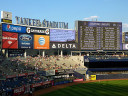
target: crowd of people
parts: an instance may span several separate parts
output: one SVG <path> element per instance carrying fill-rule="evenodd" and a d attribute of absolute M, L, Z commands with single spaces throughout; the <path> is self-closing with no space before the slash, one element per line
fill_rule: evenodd
<path fill-rule="evenodd" d="M 48 81 L 48 78 L 38 75 L 38 72 L 51 70 L 68 69 L 72 69 L 74 70 L 78 68 L 84 68 L 81 64 L 72 59 L 69 55 L 61 57 L 62 56 L 47 56 L 43 57 L 39 55 L 35 57 L 31 56 L 23 57 L 18 56 L 18 57 L 3 58 L 1 55 L 0 60 L 0 95 L 3 94 L 2 96 L 6 96 L 8 92 L 8 94 L 12 94 L 12 89 L 14 90 L 15 88 L 23 86 L 23 85 L 39 83 L 44 81 Z M 32 73 L 33 71 L 33 74 L 28 74 L 31 73 Z M 6 90 L 6 95 L 4 95 L 5 93 Z M 11 96 L 13 95 L 9 95 L 7 96 Z M 23 75 L 26 74 L 27 72 L 27 75 Z"/>

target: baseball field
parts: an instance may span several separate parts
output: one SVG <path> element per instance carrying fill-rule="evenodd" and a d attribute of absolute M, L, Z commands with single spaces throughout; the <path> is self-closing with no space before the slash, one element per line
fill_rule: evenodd
<path fill-rule="evenodd" d="M 128 80 L 118 80 L 114 81 L 102 81 L 94 82 L 86 83 L 82 83 L 77 85 L 69 86 L 65 88 L 59 89 L 55 91 L 41 95 L 42 96 L 128 96 Z"/>

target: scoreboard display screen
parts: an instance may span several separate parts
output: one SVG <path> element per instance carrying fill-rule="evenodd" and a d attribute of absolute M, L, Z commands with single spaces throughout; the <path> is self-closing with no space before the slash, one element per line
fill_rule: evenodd
<path fill-rule="evenodd" d="M 75 42 L 75 30 L 70 30 L 56 29 L 50 29 L 50 42 Z"/>
<path fill-rule="evenodd" d="M 121 50 L 122 48 L 122 23 L 120 22 L 105 22 L 89 21 L 78 21 L 77 25 L 78 29 L 78 42 L 81 50 Z"/>

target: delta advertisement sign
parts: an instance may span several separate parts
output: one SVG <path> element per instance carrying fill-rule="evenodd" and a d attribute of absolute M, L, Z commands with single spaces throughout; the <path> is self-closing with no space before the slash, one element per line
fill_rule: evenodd
<path fill-rule="evenodd" d="M 22 33 L 26 33 L 26 27 L 24 26 L 20 26 L 7 24 L 3 23 L 2 26 L 2 31 L 9 32 L 13 32 Z"/>

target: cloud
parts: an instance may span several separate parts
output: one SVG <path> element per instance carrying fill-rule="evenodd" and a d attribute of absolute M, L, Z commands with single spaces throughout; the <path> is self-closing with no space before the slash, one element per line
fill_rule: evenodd
<path fill-rule="evenodd" d="M 84 18 L 84 20 L 88 20 L 100 18 L 97 16 L 91 16 L 87 18 Z"/>

